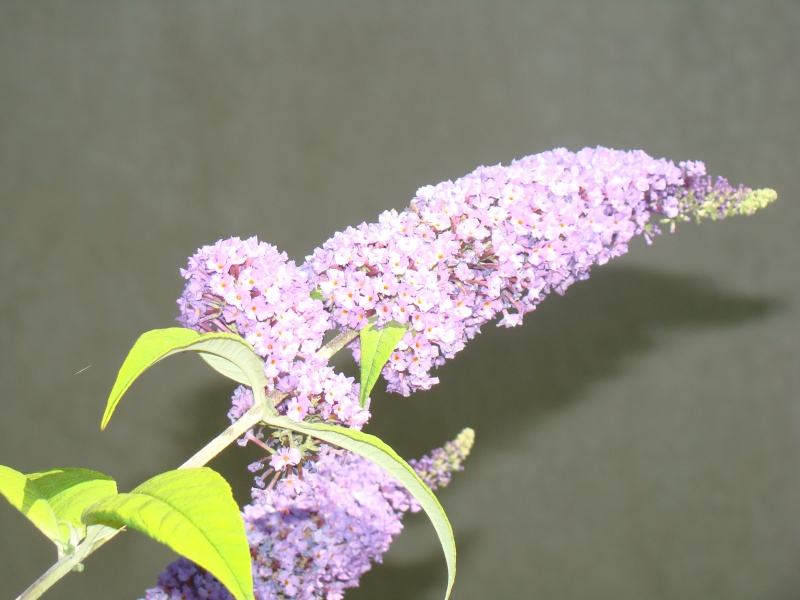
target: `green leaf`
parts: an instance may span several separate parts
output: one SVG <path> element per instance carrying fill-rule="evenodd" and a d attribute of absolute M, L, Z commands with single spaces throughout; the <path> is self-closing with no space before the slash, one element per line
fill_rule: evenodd
<path fill-rule="evenodd" d="M 85 527 L 80 518 L 82 511 L 88 506 L 102 498 L 116 493 L 116 485 L 113 479 L 101 473 L 87 469 L 69 467 L 26 475 L 4 466 L 0 466 L 0 492 L 13 506 L 19 510 L 43 533 L 57 545 L 60 554 L 85 535 Z M 78 539 L 72 539 L 73 530 Z"/>
<path fill-rule="evenodd" d="M 36 484 L 30 481 L 26 475 L 8 467 L 0 465 L 0 493 L 17 509 L 24 515 L 46 536 L 57 544 L 64 542 L 63 535 L 59 528 L 58 521 L 50 503 Z"/>
<path fill-rule="evenodd" d="M 141 532 L 167 545 L 176 552 L 193 561 L 217 577 L 238 600 L 254 600 L 250 553 L 243 522 L 229 485 L 218 473 L 207 467 L 194 469 L 181 469 L 163 473 L 145 482 L 130 492 L 107 497 L 87 508 L 82 515 L 85 524 L 101 524 L 114 527 L 123 525 Z"/>
<path fill-rule="evenodd" d="M 68 467 L 29 474 L 27 478 L 38 487 L 49 501 L 57 519 L 62 522 L 68 523 L 76 529 L 81 539 L 85 534 L 85 526 L 81 520 L 81 514 L 85 508 L 103 498 L 117 493 L 117 486 L 113 478 L 93 470 L 78 468 Z"/>
<path fill-rule="evenodd" d="M 238 335 L 226 333 L 200 333 L 190 329 L 178 327 L 154 330 L 147 332 L 138 338 L 122 365 L 108 400 L 101 424 L 101 429 L 105 428 L 122 396 L 139 375 L 152 365 L 166 357 L 179 352 L 190 351 L 198 352 L 217 371 L 230 378 L 253 388 L 257 401 L 263 399 L 263 388 L 268 384 L 263 371 L 263 362 L 255 353 L 248 342 Z"/>
<path fill-rule="evenodd" d="M 448 581 L 445 599 L 449 598 L 455 578 L 456 570 L 456 549 L 452 527 L 443 508 L 434 494 L 410 466 L 396 452 L 377 437 L 351 429 L 318 423 L 295 422 L 283 416 L 265 418 L 264 422 L 275 428 L 287 429 L 302 433 L 354 452 L 376 464 L 390 474 L 414 496 L 428 515 L 436 531 L 446 559 L 448 570 Z"/>
<path fill-rule="evenodd" d="M 364 407 L 368 397 L 380 375 L 381 371 L 402 338 L 406 331 L 406 327 L 394 321 L 390 321 L 380 329 L 375 329 L 372 323 L 360 330 L 361 360 L 360 394 L 359 401 L 362 408 Z"/>

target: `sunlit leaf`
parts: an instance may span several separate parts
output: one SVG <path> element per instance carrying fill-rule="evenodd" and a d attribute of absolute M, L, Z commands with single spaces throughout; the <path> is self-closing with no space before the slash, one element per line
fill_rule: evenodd
<path fill-rule="evenodd" d="M 28 479 L 33 482 L 48 500 L 58 521 L 66 522 L 72 525 L 82 537 L 85 532 L 85 526 L 81 520 L 81 515 L 84 509 L 104 497 L 117 494 L 117 486 L 113 478 L 93 470 L 71 467 L 67 467 L 29 474 Z"/>
<path fill-rule="evenodd" d="M 85 526 L 80 519 L 81 512 L 89 505 L 106 496 L 116 493 L 116 483 L 109 477 L 93 470 L 69 467 L 25 475 L 8 467 L 0 466 L 0 493 L 56 545 L 60 556 L 80 540 L 85 534 Z"/>
<path fill-rule="evenodd" d="M 51 505 L 47 498 L 35 483 L 30 481 L 26 475 L 8 467 L 0 465 L 0 492 L 9 502 L 32 522 L 43 534 L 56 543 L 67 542 L 59 528 L 58 521 Z"/>
<path fill-rule="evenodd" d="M 229 485 L 218 473 L 206 467 L 195 469 L 184 469 L 166 472 L 147 481 L 130 492 L 107 497 L 87 508 L 83 515 L 83 521 L 88 524 L 102 524 L 114 527 L 123 525 L 141 532 L 166 545 L 216 576 L 238 600 L 254 600 L 250 553 L 243 522 Z"/>
<path fill-rule="evenodd" d="M 361 365 L 360 394 L 359 401 L 362 408 L 364 407 L 367 399 L 379 377 L 382 370 L 405 333 L 406 329 L 403 325 L 394 321 L 390 321 L 381 328 L 377 330 L 372 323 L 360 330 L 360 359 Z"/>
<path fill-rule="evenodd" d="M 251 386 L 258 396 L 267 384 L 263 369 L 263 363 L 246 341 L 238 335 L 226 333 L 200 333 L 190 329 L 177 327 L 150 331 L 142 335 L 136 342 L 123 363 L 109 397 L 100 428 L 105 428 L 122 396 L 136 379 L 149 367 L 166 357 L 179 352 L 190 351 L 199 352 L 214 369 L 237 382 Z"/>

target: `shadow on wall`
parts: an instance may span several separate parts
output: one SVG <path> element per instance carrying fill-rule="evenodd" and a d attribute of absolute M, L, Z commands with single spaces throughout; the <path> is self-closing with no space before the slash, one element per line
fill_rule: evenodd
<path fill-rule="evenodd" d="M 589 282 L 574 285 L 561 299 L 546 301 L 526 318 L 525 326 L 509 330 L 488 326 L 456 360 L 438 371 L 443 383 L 429 391 L 406 399 L 375 394 L 370 432 L 387 440 L 404 457 L 418 456 L 451 437 L 464 425 L 476 425 L 481 447 L 506 447 L 513 437 L 535 428 L 546 417 L 582 397 L 587 388 L 624 370 L 626 359 L 654 349 L 660 332 L 703 328 L 734 327 L 781 309 L 780 304 L 771 299 L 727 293 L 700 279 L 629 268 L 598 269 Z M 348 593 L 347 600 L 364 600 L 378 597 L 391 600 L 422 597 L 447 579 L 443 562 L 422 559 L 418 562 L 377 566 L 363 578 L 361 587 Z M 464 531 L 458 536 L 460 553 L 466 556 L 475 537 Z"/>
<path fill-rule="evenodd" d="M 658 335 L 668 331 L 735 326 L 767 315 L 781 308 L 779 303 L 768 298 L 737 295 L 717 289 L 708 281 L 632 268 L 608 268 L 595 271 L 589 281 L 575 283 L 563 297 L 548 298 L 534 311 L 526 316 L 523 326 L 509 329 L 487 325 L 462 353 L 435 372 L 442 382 L 430 390 L 405 398 L 374 391 L 371 410 L 375 416 L 368 426 L 368 432 L 386 439 L 402 456 L 414 456 L 444 442 L 442 435 L 455 435 L 461 424 L 480 423 L 481 445 L 502 444 L 511 435 L 536 426 L 537 421 L 573 401 L 596 381 L 610 379 L 621 371 L 627 358 L 645 353 L 657 343 Z M 414 434 L 409 438 L 407 427 L 412 425 Z"/>

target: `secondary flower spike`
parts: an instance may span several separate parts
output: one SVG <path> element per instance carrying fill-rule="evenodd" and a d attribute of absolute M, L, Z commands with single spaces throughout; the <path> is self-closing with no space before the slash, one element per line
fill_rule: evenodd
<path fill-rule="evenodd" d="M 301 268 L 318 281 L 325 305 L 340 328 L 360 329 L 373 317 L 379 327 L 390 320 L 406 325 L 408 331 L 382 372 L 390 390 L 407 395 L 416 389 L 427 389 L 439 381 L 429 373 L 460 351 L 485 323 L 499 317 L 498 325 L 514 326 L 550 292 L 563 293 L 574 281 L 588 278 L 590 267 L 625 253 L 634 235 L 659 233 L 659 223 L 674 225 L 677 221 L 751 213 L 777 198 L 775 191 L 732 187 L 725 179 L 706 176 L 704 163 L 657 160 L 640 151 L 620 151 L 599 147 L 574 152 L 559 149 L 519 159 L 506 166 L 482 167 L 459 179 L 421 188 L 404 212 L 385 211 L 376 223 L 352 227 L 336 234 L 310 256 Z M 352 347 L 358 359 L 357 340 Z"/>
<path fill-rule="evenodd" d="M 345 589 L 357 586 L 360 578 L 388 549 L 392 539 L 402 531 L 402 517 L 407 511 L 416 512 L 421 509 L 408 492 L 378 466 L 355 454 L 323 445 L 317 460 L 310 464 L 302 480 L 293 476 L 284 480 L 273 490 L 253 489 L 253 502 L 242 510 L 253 561 L 256 600 L 342 600 Z M 159 578 L 158 585 L 146 591 L 146 600 L 201 599 L 232 600 L 232 596 L 211 574 L 182 557 L 170 565 Z M 451 472 L 461 470 L 474 438 L 474 431 L 466 429 L 452 442 L 411 464 L 433 489 L 449 484 Z"/>

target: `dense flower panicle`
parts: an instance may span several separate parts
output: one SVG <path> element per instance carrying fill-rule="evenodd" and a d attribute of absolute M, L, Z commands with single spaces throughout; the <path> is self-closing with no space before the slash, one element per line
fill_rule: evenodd
<path fill-rule="evenodd" d="M 672 162 L 637 151 L 626 152 L 597 147 L 574 153 L 561 149 L 526 157 L 507 166 L 481 167 L 460 179 L 420 188 L 407 210 L 383 212 L 377 223 L 359 225 L 334 235 L 299 267 L 269 244 L 234 238 L 198 250 L 182 274 L 189 280 L 180 301 L 182 324 L 200 331 L 230 331 L 244 336 L 264 359 L 271 397 L 280 399 L 279 411 L 295 421 L 320 420 L 360 429 L 370 414 L 358 404 L 359 386 L 352 379 L 333 372 L 320 348 L 329 329 L 360 330 L 372 321 L 378 329 L 390 321 L 404 325 L 407 331 L 382 371 L 390 390 L 406 394 L 439 382 L 430 372 L 455 355 L 489 320 L 513 327 L 551 291 L 562 293 L 575 281 L 587 278 L 590 269 L 626 252 L 630 239 L 643 233 L 647 239 L 679 221 L 750 214 L 776 198 L 774 191 L 734 188 L 724 179 L 711 180 L 702 162 Z M 269 468 L 256 479 L 252 503 L 244 509 L 258 599 L 338 599 L 381 557 L 401 528 L 402 513 L 420 509 L 403 487 L 379 468 L 359 456 L 323 445 L 318 457 L 303 456 L 290 439 L 274 434 L 269 444 L 271 456 L 249 466 L 253 473 Z M 214 577 L 182 558 L 161 575 L 159 586 L 147 591 L 147 600 L 230 597 Z M 474 433 L 466 429 L 457 439 L 411 465 L 430 488 L 445 486 L 470 450 Z M 229 417 L 237 420 L 253 403 L 252 391 L 242 386 L 235 391 Z M 357 337 L 350 345 L 358 361 L 360 349 Z M 268 486 L 263 479 L 275 473 Z"/>
<path fill-rule="evenodd" d="M 359 386 L 351 379 L 337 373 L 315 354 L 321 347 L 324 335 L 331 327 L 330 318 L 322 303 L 310 296 L 317 283 L 273 246 L 252 238 L 244 241 L 235 237 L 199 249 L 189 260 L 189 267 L 181 272 L 188 282 L 179 301 L 181 316 L 178 320 L 185 326 L 201 331 L 220 331 L 237 333 L 246 339 L 265 360 L 265 374 L 269 382 L 268 392 L 278 391 L 286 396 L 278 410 L 297 422 L 310 416 L 359 429 L 369 417 L 369 411 L 358 404 Z M 235 420 L 252 404 L 252 395 L 242 389 L 235 394 L 230 416 Z"/>
<path fill-rule="evenodd" d="M 419 511 L 419 505 L 398 482 L 379 467 L 358 455 L 323 445 L 316 461 L 308 462 L 302 481 L 295 477 L 285 478 L 272 490 L 253 489 L 253 502 L 244 508 L 243 516 L 253 559 L 255 595 L 258 600 L 309 599 L 341 600 L 345 589 L 356 586 L 373 562 L 380 562 L 391 541 L 402 529 L 401 518 L 406 511 Z M 229 600 L 233 598 L 210 573 L 182 558 L 170 565 L 160 577 L 157 586 L 146 591 L 146 600 L 191 600 L 204 598 Z M 419 475 L 442 487 L 449 482 L 449 471 L 461 470 L 461 462 L 469 451 L 471 433 L 463 432 L 455 441 L 421 459 L 417 464 L 438 465 L 430 478 L 422 470 Z M 450 457 L 443 461 L 437 458 L 446 454 Z"/>
<path fill-rule="evenodd" d="M 563 293 L 572 282 L 587 278 L 590 267 L 625 253 L 632 236 L 658 233 L 658 225 L 651 222 L 652 215 L 672 223 L 698 214 L 701 206 L 718 216 L 735 214 L 754 194 L 746 188 L 733 189 L 722 178 L 711 184 L 702 162 L 675 163 L 637 151 L 625 152 L 603 148 L 585 149 L 575 153 L 560 149 L 522 158 L 507 166 L 482 167 L 459 179 L 421 188 L 405 212 L 385 211 L 377 223 L 360 225 L 337 233 L 310 256 L 301 268 L 319 280 L 325 304 L 339 328 L 362 329 L 371 317 L 380 326 L 392 320 L 409 328 L 383 372 L 390 390 L 407 395 L 416 389 L 426 389 L 439 381 L 429 372 L 456 354 L 486 323 L 500 316 L 498 325 L 514 326 L 550 292 Z M 358 342 L 352 343 L 358 360 Z"/>

